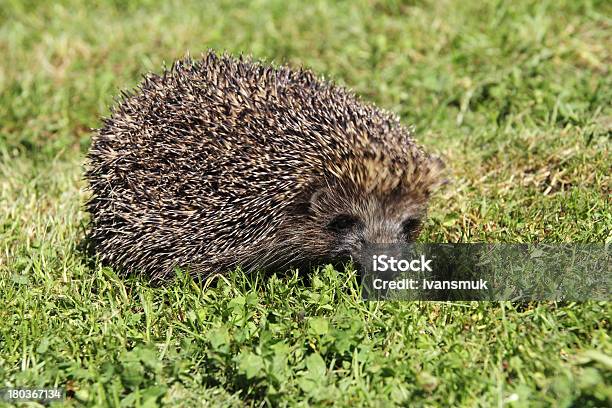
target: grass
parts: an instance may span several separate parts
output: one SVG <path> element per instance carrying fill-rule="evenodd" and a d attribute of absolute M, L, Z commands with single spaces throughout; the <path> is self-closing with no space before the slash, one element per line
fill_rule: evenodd
<path fill-rule="evenodd" d="M 142 278 L 121 279 L 79 251 L 87 223 L 82 163 L 90 140 L 89 128 L 96 127 L 119 91 L 134 86 L 145 71 L 158 71 L 189 50 L 193 56 L 210 48 L 250 54 L 277 63 L 304 65 L 351 88 L 363 97 L 398 113 L 404 122 L 415 124 L 421 143 L 443 155 L 453 172 L 453 183 L 435 199 L 423 240 L 446 242 L 611 242 L 612 216 L 610 208 L 610 138 L 612 133 L 611 4 L 605 1 L 423 1 L 291 2 L 277 1 L 237 2 L 97 2 L 71 1 L 49 2 L 0 0 L 0 199 L 0 386 L 66 387 L 72 406 L 324 405 L 497 406 L 604 406 L 612 404 L 612 375 L 609 302 L 511 304 L 507 303 L 360 302 L 354 274 L 320 268 L 308 284 L 291 273 L 266 278 L 234 272 L 199 285 L 183 277 L 163 287 L 152 287 Z"/>

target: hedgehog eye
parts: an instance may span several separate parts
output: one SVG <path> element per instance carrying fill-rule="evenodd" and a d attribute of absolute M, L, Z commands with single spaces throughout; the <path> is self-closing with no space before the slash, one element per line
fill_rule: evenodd
<path fill-rule="evenodd" d="M 407 237 L 411 237 L 417 233 L 418 233 L 421 227 L 421 220 L 416 218 L 408 218 L 402 222 L 402 230 L 403 234 Z"/>
<path fill-rule="evenodd" d="M 359 220 L 354 216 L 347 214 L 341 214 L 332 219 L 331 221 L 327 226 L 328 229 L 335 232 L 344 232 L 351 229 L 356 226 Z"/>

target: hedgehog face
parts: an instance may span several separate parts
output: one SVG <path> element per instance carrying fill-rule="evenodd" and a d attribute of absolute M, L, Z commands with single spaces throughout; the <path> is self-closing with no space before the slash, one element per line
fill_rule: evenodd
<path fill-rule="evenodd" d="M 390 244 L 412 242 L 418 237 L 426 210 L 426 202 L 413 194 L 394 191 L 388 194 L 378 193 L 363 194 L 353 189 L 325 187 L 312 195 L 307 213 L 298 218 L 299 228 L 292 229 L 297 232 L 292 238 L 308 258 L 317 259 L 323 263 L 339 264 L 351 259 L 356 262 L 362 258 L 370 244 Z"/>
<path fill-rule="evenodd" d="M 372 244 L 390 244 L 408 242 L 412 242 L 418 237 L 421 227 L 424 209 L 410 201 L 392 201 L 385 197 L 362 197 L 354 197 L 344 201 L 342 204 L 327 207 L 328 221 L 321 227 L 325 235 L 329 237 L 332 256 L 341 255 L 349 255 L 354 259 L 359 259 L 365 250 L 365 246 Z"/>

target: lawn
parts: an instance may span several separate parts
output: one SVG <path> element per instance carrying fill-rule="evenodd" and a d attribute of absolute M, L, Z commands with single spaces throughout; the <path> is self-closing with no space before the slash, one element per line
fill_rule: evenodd
<path fill-rule="evenodd" d="M 0 0 L 0 363 L 0 387 L 65 387 L 72 406 L 259 406 L 263 405 L 414 406 L 610 406 L 612 402 L 612 351 L 609 302 L 511 304 L 488 302 L 361 302 L 355 272 L 321 267 L 306 282 L 294 272 L 265 276 L 235 271 L 198 284 L 183 276 L 158 288 L 139 277 L 121 278 L 82 251 L 87 222 L 83 170 L 91 133 L 121 90 L 134 87 L 145 72 L 158 71 L 189 52 L 195 57 L 208 49 L 248 54 L 278 64 L 305 66 L 352 89 L 362 97 L 399 114 L 405 124 L 415 124 L 419 142 L 443 156 L 452 172 L 452 182 L 433 200 L 423 242 L 611 242 L 610 157 L 612 126 L 612 3 L 605 1 L 542 0 L 538 1 L 341 1 L 337 2 L 237 1 L 200 2 L 42 1 Z"/>

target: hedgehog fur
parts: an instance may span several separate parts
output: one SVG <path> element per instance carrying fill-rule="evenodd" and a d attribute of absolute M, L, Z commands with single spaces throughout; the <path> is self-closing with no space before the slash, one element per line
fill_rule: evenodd
<path fill-rule="evenodd" d="M 157 282 L 171 278 L 177 266 L 200 278 L 240 266 L 244 269 L 303 267 L 357 257 L 366 243 L 392 243 L 415 240 L 432 191 L 443 181 L 441 159 L 424 152 L 412 138 L 412 130 L 401 125 L 395 115 L 359 100 L 350 91 L 318 78 L 308 70 L 274 67 L 256 61 L 210 52 L 197 61 L 187 57 L 159 75 L 148 74 L 134 92 L 125 93 L 94 136 L 88 156 L 87 176 L 91 197 L 86 206 L 91 218 L 89 241 L 103 262 L 125 273 L 144 273 Z"/>

